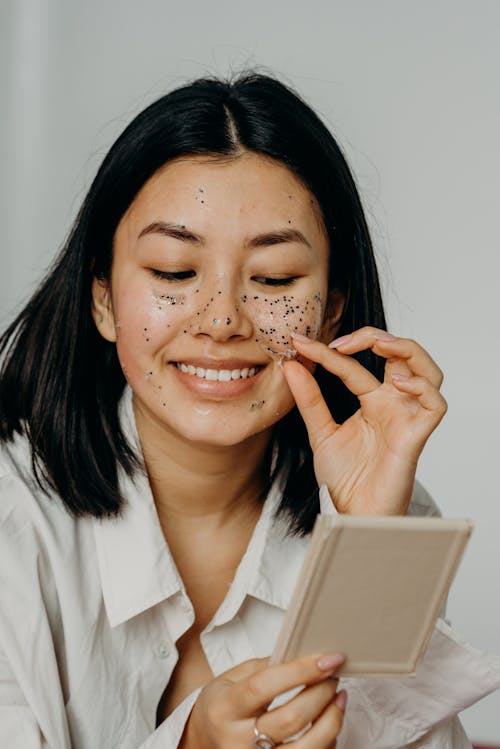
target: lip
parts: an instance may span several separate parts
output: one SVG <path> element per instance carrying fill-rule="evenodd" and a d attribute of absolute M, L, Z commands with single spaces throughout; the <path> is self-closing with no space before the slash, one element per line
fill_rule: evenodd
<path fill-rule="evenodd" d="M 196 395 L 215 400 L 223 400 L 242 396 L 250 392 L 258 382 L 266 367 L 266 364 L 236 359 L 229 359 L 219 360 L 204 358 L 182 358 L 178 362 L 206 369 L 240 369 L 258 367 L 257 371 L 252 377 L 224 382 L 204 379 L 181 371 L 177 366 L 177 360 L 169 362 L 173 372 L 181 384 Z"/>

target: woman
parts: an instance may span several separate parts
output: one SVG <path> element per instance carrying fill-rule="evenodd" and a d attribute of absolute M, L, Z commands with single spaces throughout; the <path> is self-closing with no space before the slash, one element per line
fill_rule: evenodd
<path fill-rule="evenodd" d="M 355 184 L 337 144 L 315 114 L 294 93 L 272 78 L 249 74 L 231 83 L 202 79 L 167 95 L 141 113 L 113 145 L 92 185 L 61 256 L 24 310 L 4 334 L 0 405 L 3 451 L 0 465 L 2 605 L 0 617 L 0 734 L 2 746 L 218 749 L 278 745 L 294 734 L 296 748 L 349 747 L 469 747 L 454 714 L 500 684 L 499 665 L 458 642 L 444 623 L 437 629 L 416 680 L 348 682 L 349 708 L 344 721 L 347 693 L 331 678 L 343 660 L 339 654 L 323 654 L 272 667 L 267 662 L 297 576 L 315 516 L 319 511 L 367 514 L 436 514 L 431 498 L 414 485 L 418 455 L 445 412 L 439 368 L 417 343 L 387 334 L 373 252 Z M 274 699 L 300 684 L 307 687 L 271 712 L 265 710 Z"/>

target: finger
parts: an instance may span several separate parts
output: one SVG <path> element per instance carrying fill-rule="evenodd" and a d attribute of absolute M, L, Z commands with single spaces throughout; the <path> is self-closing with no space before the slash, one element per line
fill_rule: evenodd
<path fill-rule="evenodd" d="M 260 658 L 250 659 L 241 663 L 226 671 L 223 675 L 225 679 L 234 682 L 238 682 L 248 678 L 252 674 L 263 670 L 268 667 L 270 657 L 266 657 L 264 658 Z"/>
<path fill-rule="evenodd" d="M 290 361 L 282 364 L 282 371 L 307 429 L 311 449 L 314 451 L 338 429 L 338 425 L 333 418 L 326 404 L 318 384 L 312 375 L 298 361 Z"/>
<path fill-rule="evenodd" d="M 432 385 L 438 389 L 441 387 L 443 380 L 443 373 L 426 350 L 414 341 L 409 339 L 400 338 L 396 339 L 378 340 L 374 351 L 388 359 L 390 363 L 404 362 L 407 366 L 412 374 L 426 378 Z"/>
<path fill-rule="evenodd" d="M 355 359 L 330 348 L 319 342 L 312 340 L 309 341 L 294 339 L 294 344 L 300 354 L 321 365 L 325 369 L 340 378 L 351 392 L 359 397 L 365 395 L 380 386 L 380 381 Z"/>
<path fill-rule="evenodd" d="M 258 720 L 259 730 L 267 735 L 272 736 L 273 740 L 279 743 L 303 730 L 308 724 L 315 721 L 323 712 L 334 698 L 337 688 L 338 680 L 330 678 L 318 684 L 306 688 L 296 696 L 283 705 L 263 714 Z"/>
<path fill-rule="evenodd" d="M 246 680 L 235 683 L 235 688 L 231 690 L 232 711 L 246 716 L 258 714 L 270 704 L 275 697 L 299 686 L 315 684 L 332 675 L 337 668 L 344 662 L 344 657 L 338 654 L 332 654 L 323 656 L 308 656 L 285 663 L 271 666 L 264 670 L 251 674 Z"/>
<path fill-rule="evenodd" d="M 393 385 L 400 391 L 416 397 L 420 405 L 437 419 L 436 424 L 442 419 L 447 410 L 447 402 L 438 390 L 424 377 L 408 377 L 404 375 L 394 374 L 391 378 Z"/>
<path fill-rule="evenodd" d="M 335 746 L 337 738 L 341 730 L 344 718 L 346 702 L 346 694 L 343 689 L 323 712 L 319 718 L 315 721 L 310 729 L 301 737 L 293 742 L 294 749 L 330 749 Z"/>
<path fill-rule="evenodd" d="M 411 339 L 397 337 L 381 329 L 370 327 L 366 327 L 358 330 L 348 336 L 344 336 L 328 345 L 344 354 L 352 354 L 370 348 L 377 354 L 389 360 L 401 359 L 405 361 L 410 372 L 401 369 L 401 372 L 407 374 L 411 373 L 420 376 L 426 377 L 435 387 L 439 388 L 443 381 L 443 373 L 426 350 L 415 341 Z"/>

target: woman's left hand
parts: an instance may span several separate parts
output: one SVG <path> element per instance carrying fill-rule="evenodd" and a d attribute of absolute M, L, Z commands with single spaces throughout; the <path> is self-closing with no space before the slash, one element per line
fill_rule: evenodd
<path fill-rule="evenodd" d="M 366 327 L 333 342 L 333 349 L 317 341 L 294 338 L 294 344 L 299 354 L 339 377 L 359 400 L 360 408 L 340 426 L 335 422 L 311 373 L 296 360 L 283 363 L 284 375 L 306 425 L 314 457 L 314 466 L 318 484 L 326 484 L 338 512 L 354 514 L 406 514 L 411 497 L 418 458 L 428 438 L 446 412 L 446 402 L 439 391 L 443 378 L 442 373 L 426 351 L 412 340 L 395 337 L 380 329 Z M 350 355 L 368 349 L 386 359 L 384 381 L 380 381 Z"/>

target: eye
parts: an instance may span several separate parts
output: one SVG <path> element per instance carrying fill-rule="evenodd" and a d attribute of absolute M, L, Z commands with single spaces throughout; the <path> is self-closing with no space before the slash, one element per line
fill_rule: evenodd
<path fill-rule="evenodd" d="M 148 271 L 156 278 L 164 280 L 173 281 L 182 281 L 193 277 L 196 275 L 194 270 L 188 270 L 172 272 L 170 271 L 163 271 L 156 269 L 152 268 L 148 268 Z"/>
<path fill-rule="evenodd" d="M 284 277 L 281 278 L 277 277 L 253 276 L 252 280 L 260 284 L 268 286 L 290 286 L 297 280 L 298 276 Z"/>

